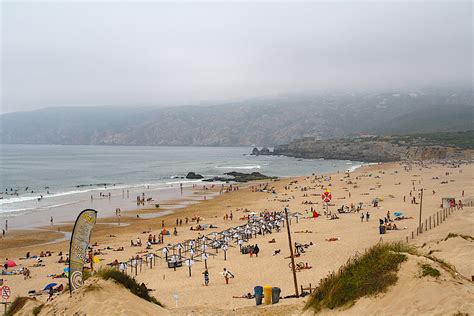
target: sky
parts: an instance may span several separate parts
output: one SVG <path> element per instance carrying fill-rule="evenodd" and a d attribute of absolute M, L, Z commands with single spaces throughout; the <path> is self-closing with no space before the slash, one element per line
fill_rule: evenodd
<path fill-rule="evenodd" d="M 429 86 L 472 87 L 473 58 L 472 1 L 374 2 L 349 1 L 282 2 L 137 2 L 74 2 L 6 1 L 1 2 L 1 69 L 0 112 L 26 111 L 50 106 L 139 105 L 170 106 L 184 104 L 202 104 L 290 93 L 330 91 L 364 91 L 409 89 L 414 90 Z"/>

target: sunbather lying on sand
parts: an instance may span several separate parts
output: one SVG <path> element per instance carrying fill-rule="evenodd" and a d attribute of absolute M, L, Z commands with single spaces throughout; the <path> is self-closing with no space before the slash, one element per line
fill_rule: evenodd
<path fill-rule="evenodd" d="M 256 297 L 250 293 L 246 293 L 248 294 L 245 294 L 241 296 L 233 296 L 233 298 L 239 298 L 252 299 Z"/>
<path fill-rule="evenodd" d="M 340 240 L 340 237 L 330 237 L 332 238 L 328 238 L 325 240 L 331 242 L 332 241 L 336 241 Z"/>

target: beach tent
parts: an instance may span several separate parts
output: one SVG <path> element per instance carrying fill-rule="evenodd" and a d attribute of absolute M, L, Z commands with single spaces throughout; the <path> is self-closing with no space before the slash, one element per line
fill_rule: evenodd
<path fill-rule="evenodd" d="M 394 215 L 398 217 L 403 215 L 403 213 L 399 212 L 394 212 Z"/>
<path fill-rule="evenodd" d="M 46 285 L 44 289 L 42 290 L 45 291 L 51 290 L 49 289 L 52 288 L 58 284 L 56 283 L 51 283 L 47 285 Z"/>
<path fill-rule="evenodd" d="M 6 263 L 8 267 L 13 268 L 11 267 L 15 267 L 18 265 L 12 260 L 7 260 Z"/>

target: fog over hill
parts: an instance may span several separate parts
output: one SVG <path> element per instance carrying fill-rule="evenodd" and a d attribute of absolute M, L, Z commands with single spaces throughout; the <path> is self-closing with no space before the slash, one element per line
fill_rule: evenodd
<path fill-rule="evenodd" d="M 0 139 L 1 143 L 44 144 L 138 145 L 192 145 L 215 146 L 273 146 L 286 143 L 294 139 L 306 136 L 325 138 L 345 137 L 368 133 L 375 134 L 404 134 L 421 132 L 452 131 L 460 131 L 472 128 L 472 95 L 471 91 L 459 92 L 407 92 L 305 95 L 290 95 L 271 98 L 259 98 L 225 104 L 206 106 L 147 107 L 142 106 L 116 107 L 112 106 L 90 107 L 55 107 L 26 112 L 8 113 L 0 116 Z"/>

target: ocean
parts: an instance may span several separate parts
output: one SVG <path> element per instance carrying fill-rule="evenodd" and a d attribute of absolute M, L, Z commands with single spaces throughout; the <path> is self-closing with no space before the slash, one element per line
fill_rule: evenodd
<path fill-rule="evenodd" d="M 349 161 L 300 159 L 278 156 L 251 156 L 251 147 L 160 147 L 132 146 L 74 146 L 52 145 L 0 145 L 0 228 L 7 219 L 9 227 L 34 227 L 49 225 L 50 217 L 54 216 L 54 223 L 71 221 L 80 210 L 89 207 L 97 209 L 101 217 L 114 216 L 117 206 L 124 210 L 137 210 L 136 197 L 143 193 L 154 200 L 150 203 L 158 204 L 165 201 L 180 199 L 187 200 L 183 204 L 191 204 L 200 197 L 187 190 L 180 190 L 180 184 L 187 187 L 197 183 L 205 184 L 198 180 L 181 179 L 191 170 L 206 177 L 220 176 L 229 171 L 250 172 L 257 171 L 270 176 L 285 177 L 343 171 L 355 168 L 363 163 Z"/>

